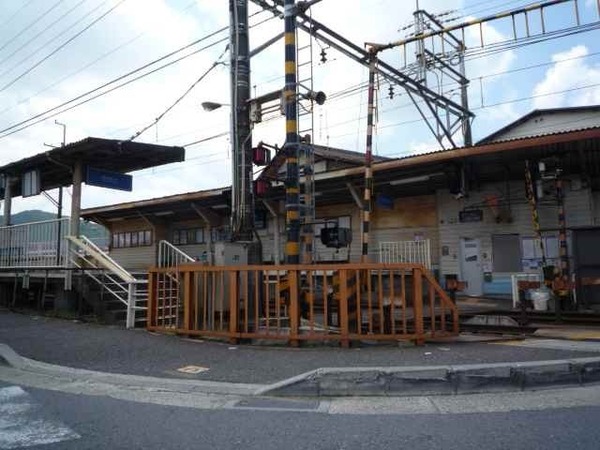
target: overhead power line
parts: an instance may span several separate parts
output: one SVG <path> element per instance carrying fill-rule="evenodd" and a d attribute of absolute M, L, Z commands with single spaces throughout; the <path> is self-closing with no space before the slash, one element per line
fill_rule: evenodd
<path fill-rule="evenodd" d="M 29 6 L 35 0 L 29 0 L 28 2 L 23 5 L 19 8 L 3 22 L 0 25 L 0 29 L 4 29 L 4 28 L 7 24 L 12 22 L 12 21 L 15 17 Z"/>
<path fill-rule="evenodd" d="M 181 101 L 192 91 L 194 87 L 198 84 L 215 68 L 220 64 L 221 64 L 221 60 L 227 51 L 230 45 L 227 45 L 219 57 L 215 61 L 190 87 L 172 104 L 151 123 L 146 126 L 139 131 L 134 134 L 129 140 L 132 141 L 138 137 L 150 128 L 155 125 L 167 114 Z"/>
<path fill-rule="evenodd" d="M 22 78 L 40 65 L 55 54 L 61 50 L 97 23 L 103 19 L 117 8 L 127 0 L 120 0 L 119 2 L 89 24 L 66 41 L 35 64 L 25 71 L 8 83 L 1 88 L 0 87 L 0 92 L 2 92 Z"/>
<path fill-rule="evenodd" d="M 4 43 L 0 48 L 0 51 L 4 50 L 8 46 L 17 39 L 23 34 L 36 24 L 43 19 L 53 10 L 61 4 L 65 0 L 58 0 L 58 1 L 36 18 L 22 29 L 15 35 Z"/>
<path fill-rule="evenodd" d="M 28 46 L 28 45 L 63 19 L 82 4 L 89 0 L 80 0 L 80 1 L 52 22 L 45 27 L 40 31 L 28 40 L 22 44 L 11 53 L 0 61 L 0 65 L 4 64 L 7 61 L 24 48 Z"/>
<path fill-rule="evenodd" d="M 224 31 L 229 29 L 229 27 L 222 27 L 222 28 L 200 38 L 189 44 L 114 79 L 54 107 L 50 108 L 27 119 L 14 124 L 0 130 L 0 139 L 23 130 L 52 117 L 70 110 L 132 83 L 152 74 L 221 43 L 227 41 L 229 37 L 223 38 L 158 67 L 100 93 L 88 98 L 85 98 L 101 90 L 117 83 L 127 78 L 194 46 Z M 274 19 L 270 17 L 250 26 L 255 27 Z M 72 105 L 67 108 L 63 108 L 68 105 Z"/>
<path fill-rule="evenodd" d="M 70 30 L 76 26 L 88 17 L 90 16 L 102 7 L 103 3 L 100 3 L 86 13 L 81 17 L 48 40 L 31 52 L 29 52 L 26 56 L 22 58 L 15 64 L 11 67 L 6 69 L 0 74 L 0 78 L 2 78 L 6 75 L 12 72 L 28 60 L 40 52 L 44 50 L 54 42 L 64 35 Z"/>
<path fill-rule="evenodd" d="M 178 49 L 124 74 L 58 105 L 35 115 L 27 119 L 0 130 L 1 134 L 19 128 L 17 131 L 24 129 L 22 126 L 43 117 L 42 121 L 52 116 L 47 115 L 99 91 L 128 78 L 165 60 L 192 47 L 205 40 L 227 29 L 227 27 L 216 31 Z M 229 39 L 225 38 L 211 44 L 168 63 L 118 86 L 121 87 L 125 85 L 149 75 L 191 56 Z M 113 89 L 104 93 L 111 92 Z"/>

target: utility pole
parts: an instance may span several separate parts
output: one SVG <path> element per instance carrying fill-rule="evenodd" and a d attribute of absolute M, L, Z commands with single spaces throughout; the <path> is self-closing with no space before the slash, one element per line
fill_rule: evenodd
<path fill-rule="evenodd" d="M 285 109 L 286 131 L 286 139 L 284 147 L 287 168 L 285 185 L 286 191 L 286 199 L 285 203 L 286 209 L 286 264 L 298 264 L 300 260 L 299 255 L 300 227 L 299 204 L 298 132 L 297 115 L 296 38 L 296 0 L 284 0 L 284 7 L 285 76 L 285 85 L 283 94 Z"/>
<path fill-rule="evenodd" d="M 56 261 L 57 267 L 61 262 L 62 225 L 62 221 L 60 219 L 62 218 L 63 200 L 63 188 L 61 185 L 58 189 L 57 214 L 58 223 L 57 228 L 57 246 Z M 58 122 L 59 121 L 55 120 L 55 124 L 61 126 L 63 129 L 61 147 L 64 147 L 66 144 L 66 124 Z"/>
<path fill-rule="evenodd" d="M 239 242 L 249 242 L 253 240 L 254 228 L 254 210 L 252 188 L 252 147 L 250 115 L 250 60 L 248 14 L 248 0 L 230 0 L 230 53 L 231 103 L 232 107 L 231 122 L 232 166 L 232 183 L 231 222 L 232 240 Z"/>

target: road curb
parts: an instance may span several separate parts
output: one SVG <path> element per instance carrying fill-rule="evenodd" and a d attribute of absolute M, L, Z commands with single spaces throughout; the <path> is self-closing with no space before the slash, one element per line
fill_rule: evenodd
<path fill-rule="evenodd" d="M 76 382 L 104 384 L 133 389 L 141 389 L 168 392 L 247 396 L 318 397 L 369 396 L 417 396 L 512 392 L 568 386 L 581 386 L 600 382 L 600 357 L 595 357 L 529 362 L 399 367 L 360 367 L 320 368 L 268 385 L 153 377 L 103 372 L 55 365 L 34 360 L 19 355 L 10 346 L 0 343 L 0 361 L 17 370 L 44 376 Z"/>
<path fill-rule="evenodd" d="M 570 386 L 581 386 L 600 382 L 600 357 L 561 360 L 509 363 L 431 366 L 350 368 L 322 368 L 261 388 L 256 392 L 261 395 L 278 396 L 313 397 L 370 396 L 418 396 L 467 394 L 501 392 L 512 392 Z"/>
<path fill-rule="evenodd" d="M 196 393 L 230 395 L 253 395 L 265 385 L 256 384 L 234 383 L 198 380 L 191 380 L 172 378 L 164 378 L 104 372 L 55 365 L 34 360 L 24 357 L 15 352 L 10 346 L 0 343 L 0 362 L 4 360 L 9 367 L 25 372 L 32 372 L 39 375 L 67 379 L 73 382 L 95 383 L 104 384 L 135 389 L 135 388 L 160 391 L 169 391 L 181 393 Z"/>

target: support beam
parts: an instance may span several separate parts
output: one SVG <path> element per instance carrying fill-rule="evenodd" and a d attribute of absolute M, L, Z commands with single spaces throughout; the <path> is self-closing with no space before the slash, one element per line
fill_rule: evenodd
<path fill-rule="evenodd" d="M 347 181 L 346 186 L 349 190 L 358 208 L 362 209 L 363 207 L 363 201 L 360 197 L 360 195 L 356 187 L 349 182 L 348 183 Z"/>
<path fill-rule="evenodd" d="M 200 207 L 194 203 L 191 204 L 192 209 L 202 218 L 205 223 L 206 245 L 208 249 L 208 256 L 207 263 L 211 265 L 214 263 L 214 256 L 212 237 L 212 230 L 213 224 L 218 225 L 216 218 L 216 214 L 206 208 Z"/>
<path fill-rule="evenodd" d="M 79 237 L 80 233 L 80 223 L 81 201 L 83 174 L 83 164 L 81 160 L 78 160 L 73 167 L 73 183 L 71 203 L 71 226 L 70 233 L 72 236 Z"/>
<path fill-rule="evenodd" d="M 12 190 L 11 185 L 12 187 L 13 179 L 8 175 L 4 175 L 4 209 L 3 222 L 3 226 L 10 226 L 11 224 L 12 197 Z"/>

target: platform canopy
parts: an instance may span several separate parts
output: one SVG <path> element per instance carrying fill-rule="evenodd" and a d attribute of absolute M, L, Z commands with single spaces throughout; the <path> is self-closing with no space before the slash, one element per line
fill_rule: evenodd
<path fill-rule="evenodd" d="M 77 163 L 97 169 L 121 173 L 126 173 L 184 160 L 185 152 L 184 148 L 102 138 L 89 137 L 82 140 L 35 155 L 0 167 L 0 174 L 12 178 L 20 178 L 25 174 L 32 171 L 39 171 L 40 190 L 44 191 L 73 184 L 73 169 Z M 22 183 L 15 183 L 11 190 L 11 197 L 17 197 L 22 195 Z"/>

